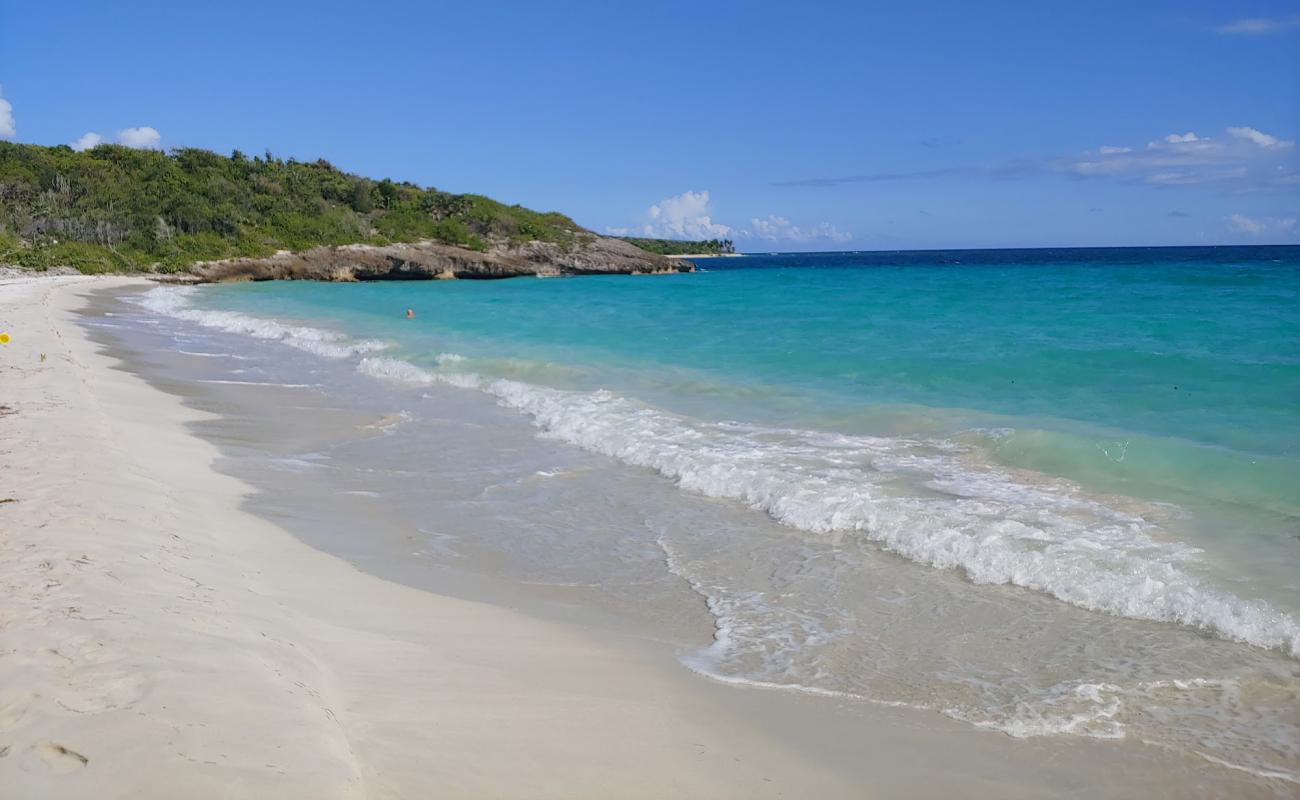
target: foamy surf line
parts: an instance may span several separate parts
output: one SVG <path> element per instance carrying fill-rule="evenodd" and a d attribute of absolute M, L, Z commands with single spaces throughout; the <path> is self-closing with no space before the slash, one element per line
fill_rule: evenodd
<path fill-rule="evenodd" d="M 247 335 L 260 339 L 275 340 L 320 356 L 338 359 L 385 349 L 387 345 L 379 340 L 352 340 L 343 334 L 314 327 L 288 324 L 233 312 L 195 309 L 188 300 L 197 289 L 193 287 L 158 287 L 139 296 L 139 304 L 150 311 L 232 333 Z"/>
<path fill-rule="evenodd" d="M 959 570 L 975 584 L 1013 584 L 1086 609 L 1134 619 L 1182 624 L 1235 641 L 1300 657 L 1300 622 L 1260 600 L 1245 599 L 1204 584 L 1188 571 L 1202 556 L 1195 547 L 1154 537 L 1154 526 L 1135 516 L 1111 509 L 1064 482 L 1029 487 L 994 467 L 975 467 L 963 462 L 960 446 L 943 440 L 850 436 L 698 421 L 649 408 L 607 391 L 585 392 L 558 390 L 466 372 L 430 370 L 400 359 L 370 355 L 385 346 L 380 341 L 353 341 L 338 333 L 228 312 L 193 309 L 188 302 L 193 289 L 161 287 L 144 294 L 141 304 L 149 310 L 225 331 L 276 340 L 332 359 L 359 356 L 356 369 L 365 375 L 413 386 L 442 384 L 488 392 L 506 406 L 526 414 L 545 436 L 658 472 L 684 489 L 711 497 L 741 501 L 792 528 L 830 536 L 859 535 L 898 555 L 933 567 Z M 901 497 L 885 492 L 885 484 L 901 475 L 925 475 L 925 486 L 941 496 Z M 440 365 L 457 363 L 443 354 Z"/>

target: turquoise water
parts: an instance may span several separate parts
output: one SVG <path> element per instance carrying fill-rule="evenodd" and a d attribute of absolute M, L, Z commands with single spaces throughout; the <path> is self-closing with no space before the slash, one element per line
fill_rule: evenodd
<path fill-rule="evenodd" d="M 217 288 L 212 301 L 254 312 L 329 320 L 352 334 L 394 337 L 410 355 L 426 357 L 449 350 L 467 356 L 563 365 L 552 380 L 591 389 L 615 381 L 689 404 L 699 397 L 725 397 L 718 410 L 735 415 L 870 428 L 873 422 L 856 420 L 866 407 L 899 404 L 1019 417 L 1051 418 L 1219 448 L 1249 457 L 1300 458 L 1300 250 L 1268 247 L 1272 259 L 1223 264 L 1192 261 L 1148 265 L 1095 262 L 1043 265 L 1024 257 L 1008 264 L 853 267 L 853 255 L 752 257 L 733 269 L 709 261 L 707 273 L 642 280 L 616 277 L 587 280 L 376 284 L 349 286 L 309 283 L 274 283 Z M 419 311 L 416 321 L 400 319 L 407 305 Z"/>
<path fill-rule="evenodd" d="M 706 260 L 698 273 L 667 276 L 352 284 L 272 283 L 153 289 L 141 298 L 150 335 L 170 336 L 227 384 L 277 382 L 396 412 L 394 433 L 354 451 L 304 455 L 330 464 L 336 491 L 363 489 L 387 509 L 408 508 L 412 530 L 438 532 L 430 552 L 492 549 L 494 569 L 605 593 L 596 603 L 631 604 L 655 619 L 672 620 L 702 600 L 715 625 L 712 643 L 683 653 L 683 664 L 718 679 L 926 708 L 1012 735 L 1131 736 L 1239 767 L 1267 781 L 1300 784 L 1296 699 L 1300 668 L 1300 247 L 1261 248 L 806 254 Z M 500 404 L 529 434 L 485 430 L 486 419 L 465 409 Z"/>
<path fill-rule="evenodd" d="M 855 434 L 963 437 L 994 463 L 1077 480 L 1086 488 L 1190 506 L 1196 513 L 1179 528 L 1198 545 L 1218 551 L 1228 575 L 1269 579 L 1261 594 L 1300 609 L 1294 578 L 1300 561 L 1300 258 L 1300 247 L 1270 248 L 958 252 L 902 255 L 818 254 L 707 260 L 704 273 L 665 277 L 348 285 L 281 283 L 216 287 L 206 293 L 205 304 L 280 319 L 294 319 L 394 344 L 391 355 L 417 365 L 509 378 L 566 389 L 608 389 L 663 409 L 700 418 Z M 407 306 L 418 312 L 415 321 L 402 318 Z"/>

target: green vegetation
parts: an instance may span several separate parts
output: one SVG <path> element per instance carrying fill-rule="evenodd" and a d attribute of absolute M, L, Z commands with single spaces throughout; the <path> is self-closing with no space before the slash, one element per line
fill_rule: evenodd
<path fill-rule="evenodd" d="M 563 214 L 541 213 L 471 194 L 454 194 L 385 179 L 378 181 L 342 172 L 324 160 L 307 163 L 266 156 L 250 158 L 237 150 L 228 157 L 200 149 L 182 148 L 167 153 L 106 144 L 81 153 L 66 146 L 49 147 L 0 142 L 0 262 L 38 268 L 66 265 L 88 272 L 152 269 L 163 271 L 181 271 L 195 262 L 237 256 L 267 256 L 278 250 L 304 250 L 315 246 L 360 243 L 381 244 L 429 239 L 481 251 L 496 243 L 540 240 L 568 246 L 583 229 Z"/>
<path fill-rule="evenodd" d="M 697 241 L 629 237 L 617 237 L 650 252 L 666 255 L 677 255 L 700 254 L 718 255 L 735 253 L 733 241 L 727 239 L 713 239 Z"/>

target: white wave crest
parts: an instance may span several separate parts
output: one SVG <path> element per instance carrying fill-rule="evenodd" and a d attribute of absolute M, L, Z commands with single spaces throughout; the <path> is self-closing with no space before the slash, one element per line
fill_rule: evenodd
<path fill-rule="evenodd" d="M 607 391 L 573 392 L 462 373 L 432 372 L 396 359 L 368 358 L 362 361 L 363 372 L 416 385 L 443 383 L 490 392 L 505 405 L 528 414 L 545 435 L 655 471 L 702 495 L 741 501 L 791 527 L 826 535 L 859 534 L 895 553 L 933 567 L 961 570 L 973 583 L 1019 585 L 1090 610 L 1137 619 L 1177 623 L 1210 631 L 1227 639 L 1300 656 L 1300 623 L 1261 600 L 1247 600 L 1206 585 L 1188 570 L 1200 560 L 1200 551 L 1186 544 L 1153 538 L 1154 526 L 1139 517 L 1105 506 L 1064 481 L 1031 486 L 992 466 L 972 466 L 962 459 L 963 448 L 948 441 L 847 435 L 775 429 L 732 423 L 704 423 L 645 407 Z M 896 486 L 900 477 L 920 478 L 935 496 L 900 493 Z"/>
<path fill-rule="evenodd" d="M 385 343 L 375 340 L 352 340 L 340 333 L 307 326 L 291 325 L 228 311 L 195 309 L 188 301 L 196 289 L 192 287 L 175 287 L 165 286 L 152 289 L 140 296 L 139 303 L 148 310 L 232 333 L 248 335 L 256 338 L 281 341 L 302 350 L 325 357 L 338 359 L 384 349 Z"/>
<path fill-rule="evenodd" d="M 906 558 L 936 567 L 962 570 L 974 583 L 1010 584 L 1040 591 L 1071 604 L 1124 617 L 1179 623 L 1212 631 L 1223 637 L 1300 656 L 1300 624 L 1262 601 L 1246 600 L 1207 586 L 1187 571 L 1200 552 L 1186 544 L 1156 540 L 1143 520 L 1105 507 L 1066 485 L 1025 486 L 997 468 L 965 465 L 951 443 L 768 430 L 749 426 L 700 424 L 638 406 L 605 391 L 584 395 L 497 381 L 488 387 L 507 404 L 528 413 L 547 434 L 664 474 L 685 488 L 710 496 L 740 500 L 791 527 L 823 534 L 857 533 Z M 903 472 L 925 476 L 937 496 L 897 494 L 893 480 Z"/>

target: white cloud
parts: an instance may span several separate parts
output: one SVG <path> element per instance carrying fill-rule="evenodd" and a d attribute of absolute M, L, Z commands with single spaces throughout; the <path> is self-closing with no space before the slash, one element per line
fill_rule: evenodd
<path fill-rule="evenodd" d="M 1226 218 L 1229 229 L 1234 232 L 1254 236 L 1259 236 L 1272 232 L 1284 234 L 1294 230 L 1297 225 L 1297 218 L 1273 218 L 1273 217 L 1254 219 L 1235 213 Z"/>
<path fill-rule="evenodd" d="M 72 149 L 79 152 L 96 147 L 104 141 L 103 137 L 94 131 L 83 134 L 81 137 L 71 144 Z"/>
<path fill-rule="evenodd" d="M 835 226 L 824 222 L 807 229 L 793 224 L 786 218 L 772 214 L 764 218 L 751 218 L 751 231 L 742 231 L 746 238 L 754 238 L 772 241 L 818 241 L 847 242 L 853 238 L 852 234 L 838 230 Z"/>
<path fill-rule="evenodd" d="M 1216 28 L 1217 33 L 1232 35 L 1265 35 L 1279 33 L 1291 28 L 1300 27 L 1300 15 L 1286 19 L 1258 18 L 1243 18 Z"/>
<path fill-rule="evenodd" d="M 1223 144 L 1213 138 L 1199 136 L 1193 132 L 1188 132 L 1183 134 L 1171 133 L 1159 140 L 1151 141 L 1147 143 L 1146 149 L 1150 151 L 1160 151 L 1168 153 L 1206 153 L 1222 149 Z"/>
<path fill-rule="evenodd" d="M 3 87 L 0 87 L 0 139 L 12 138 L 16 137 L 17 133 L 15 120 L 12 112 L 13 106 L 3 97 Z"/>
<path fill-rule="evenodd" d="M 639 234 L 650 237 L 698 240 L 731 236 L 734 232 L 730 227 L 712 220 L 710 209 L 710 195 L 708 191 L 687 191 L 679 195 L 666 198 L 648 208 L 646 215 L 647 221 L 639 227 L 608 229 L 617 235 Z"/>
<path fill-rule="evenodd" d="M 127 147 L 139 149 L 160 149 L 161 135 L 156 129 L 148 126 L 123 129 L 117 133 L 116 142 Z M 93 148 L 108 141 L 105 137 L 94 131 L 88 131 L 70 145 L 74 150 L 79 152 Z"/>
<path fill-rule="evenodd" d="M 139 149 L 158 149 L 161 139 L 159 132 L 152 127 L 144 126 L 145 127 L 128 128 L 118 132 L 118 142 L 128 147 Z"/>
<path fill-rule="evenodd" d="M 1126 146 L 1107 145 L 1073 158 L 1055 159 L 1050 165 L 1055 171 L 1081 178 L 1104 178 L 1145 183 L 1153 186 L 1170 187 L 1212 184 L 1244 191 L 1277 191 L 1285 186 L 1291 173 L 1281 162 L 1295 144 L 1247 126 L 1226 128 L 1225 137 L 1202 136 L 1194 132 L 1172 133 L 1148 142 L 1144 148 L 1138 149 Z"/>
<path fill-rule="evenodd" d="M 1263 233 L 1266 228 L 1264 222 L 1252 219 L 1240 214 L 1232 214 L 1227 219 L 1230 229 L 1236 232 L 1257 235 Z"/>
<path fill-rule="evenodd" d="M 620 227 L 607 227 L 606 232 L 612 235 L 694 240 L 715 238 L 754 239 L 773 241 L 809 242 L 817 241 L 846 242 L 853 238 L 852 234 L 841 231 L 831 224 L 823 222 L 809 227 L 802 227 L 779 215 L 771 214 L 763 218 L 751 218 L 749 228 L 739 228 L 713 221 L 710 192 L 704 191 L 689 191 L 664 199 L 647 209 L 645 224 Z"/>
<path fill-rule="evenodd" d="M 1294 142 L 1282 140 L 1253 128 L 1252 127 L 1228 127 L 1227 132 L 1233 137 L 1250 142 L 1262 148 L 1288 148 L 1293 146 Z"/>

